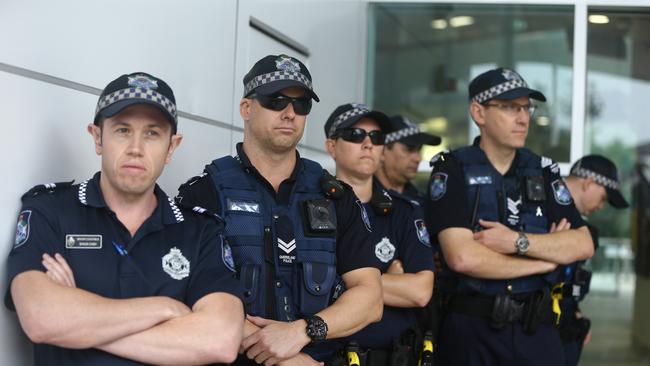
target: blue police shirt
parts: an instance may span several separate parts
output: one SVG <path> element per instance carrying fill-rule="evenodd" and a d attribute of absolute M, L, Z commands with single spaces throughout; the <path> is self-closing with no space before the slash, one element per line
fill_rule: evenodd
<path fill-rule="evenodd" d="M 386 272 L 395 259 L 401 260 L 405 273 L 417 273 L 425 270 L 434 271 L 433 254 L 429 240 L 429 236 L 423 218 L 423 213 L 419 206 L 410 204 L 408 198 L 400 197 L 398 192 L 386 190 L 375 180 L 373 186 L 375 192 L 389 192 L 392 203 L 391 212 L 387 215 L 376 214 L 371 203 L 365 203 L 364 206 L 369 215 L 373 230 L 373 246 L 374 252 L 373 259 L 382 273 Z M 389 349 L 393 340 L 397 340 L 403 331 L 417 324 L 415 308 L 399 308 L 384 305 L 382 320 L 369 325 L 349 338 L 358 342 L 361 347 Z"/>
<path fill-rule="evenodd" d="M 42 253 L 63 255 L 73 271 L 77 287 L 107 298 L 120 299 L 150 296 L 167 296 L 183 302 L 189 307 L 206 295 L 216 292 L 224 292 L 241 297 L 240 283 L 234 276 L 231 253 L 221 240 L 221 224 L 215 219 L 190 211 L 181 211 L 171 199 L 156 185 L 155 189 L 158 205 L 150 217 L 142 224 L 133 237 L 105 203 L 99 184 L 100 172 L 92 178 L 77 185 L 54 188 L 50 185 L 37 187 L 23 196 L 23 206 L 18 220 L 16 240 L 8 259 L 8 284 L 19 274 L 29 270 L 46 271 L 41 263 Z M 68 349 L 45 344 L 35 344 L 35 365 L 137 365 L 141 364 L 95 349 Z M 8 289 L 5 300 L 7 307 L 13 309 L 11 295 Z"/>

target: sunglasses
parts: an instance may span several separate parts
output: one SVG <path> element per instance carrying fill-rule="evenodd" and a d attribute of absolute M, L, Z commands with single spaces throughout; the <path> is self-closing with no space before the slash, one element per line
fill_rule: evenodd
<path fill-rule="evenodd" d="M 306 115 L 310 112 L 312 105 L 311 97 L 307 96 L 299 97 L 289 97 L 282 94 L 263 95 L 257 94 L 252 94 L 249 98 L 258 100 L 263 107 L 274 111 L 282 111 L 291 103 L 296 114 L 301 115 Z"/>
<path fill-rule="evenodd" d="M 341 138 L 346 141 L 354 143 L 360 143 L 364 141 L 367 135 L 369 136 L 372 144 L 375 145 L 384 145 L 386 136 L 382 131 L 375 130 L 368 132 L 363 129 L 359 128 L 347 128 L 336 131 L 332 138 Z"/>

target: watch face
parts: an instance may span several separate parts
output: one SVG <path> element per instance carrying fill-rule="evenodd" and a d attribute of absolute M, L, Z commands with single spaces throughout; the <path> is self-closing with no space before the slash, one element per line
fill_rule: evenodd
<path fill-rule="evenodd" d="M 520 234 L 519 238 L 518 238 L 516 243 L 517 247 L 518 254 L 522 254 L 527 252 L 529 245 L 529 241 L 525 234 Z"/>
<path fill-rule="evenodd" d="M 327 329 L 328 331 L 327 324 L 319 317 L 315 316 L 310 318 L 306 319 L 307 323 L 307 327 L 306 331 L 307 335 L 311 338 L 312 341 L 318 341 L 325 340 L 327 333 Z"/>

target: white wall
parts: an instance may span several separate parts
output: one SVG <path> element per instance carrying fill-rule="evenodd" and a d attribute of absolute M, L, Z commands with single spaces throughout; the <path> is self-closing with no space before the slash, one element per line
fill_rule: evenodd
<path fill-rule="evenodd" d="M 0 247 L 0 257 L 5 258 L 14 240 L 15 222 L 20 206 L 20 195 L 34 185 L 49 182 L 86 179 L 99 168 L 99 159 L 94 154 L 91 140 L 85 131 L 86 124 L 92 120 L 98 91 L 118 75 L 138 71 L 149 72 L 166 80 L 174 89 L 180 111 L 191 114 L 180 120 L 179 131 L 185 135 L 184 141 L 160 180 L 162 187 L 172 196 L 178 185 L 201 170 L 211 159 L 232 152 L 236 142 L 241 140 L 241 126 L 237 106 L 243 90 L 242 77 L 256 59 L 268 53 L 296 53 L 250 27 L 249 18 L 253 16 L 307 47 L 310 53 L 307 63 L 313 76 L 315 88 L 322 101 L 313 107 L 301 149 L 303 155 L 333 166 L 323 151 L 323 124 L 330 112 L 339 104 L 363 100 L 366 41 L 366 1 L 293 0 L 289 1 L 136 0 L 115 2 L 26 0 L 20 1 L 0 0 L 0 105 L 2 109 L 3 141 L 0 145 L 0 168 L 4 176 L 0 183 L 0 233 L 6 244 Z M 6 365 L 29 364 L 31 349 L 18 327 L 15 313 L 0 309 L 0 362 Z M 3 278 L 2 287 L 3 295 L 7 285 Z M 4 260 L 0 266 L 4 275 Z"/>

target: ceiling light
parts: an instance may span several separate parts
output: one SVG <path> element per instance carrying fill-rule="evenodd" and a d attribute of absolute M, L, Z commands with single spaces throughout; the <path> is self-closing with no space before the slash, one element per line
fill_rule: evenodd
<path fill-rule="evenodd" d="M 435 19 L 430 22 L 431 28 L 438 29 L 443 29 L 447 28 L 448 25 L 446 20 L 444 19 Z"/>
<path fill-rule="evenodd" d="M 452 27 L 459 27 L 468 26 L 474 24 L 474 18 L 470 16 L 457 16 L 450 19 L 449 22 Z"/>
<path fill-rule="evenodd" d="M 588 16 L 588 20 L 590 23 L 597 24 L 605 24 L 609 23 L 609 19 L 608 16 L 600 14 L 593 14 Z"/>

